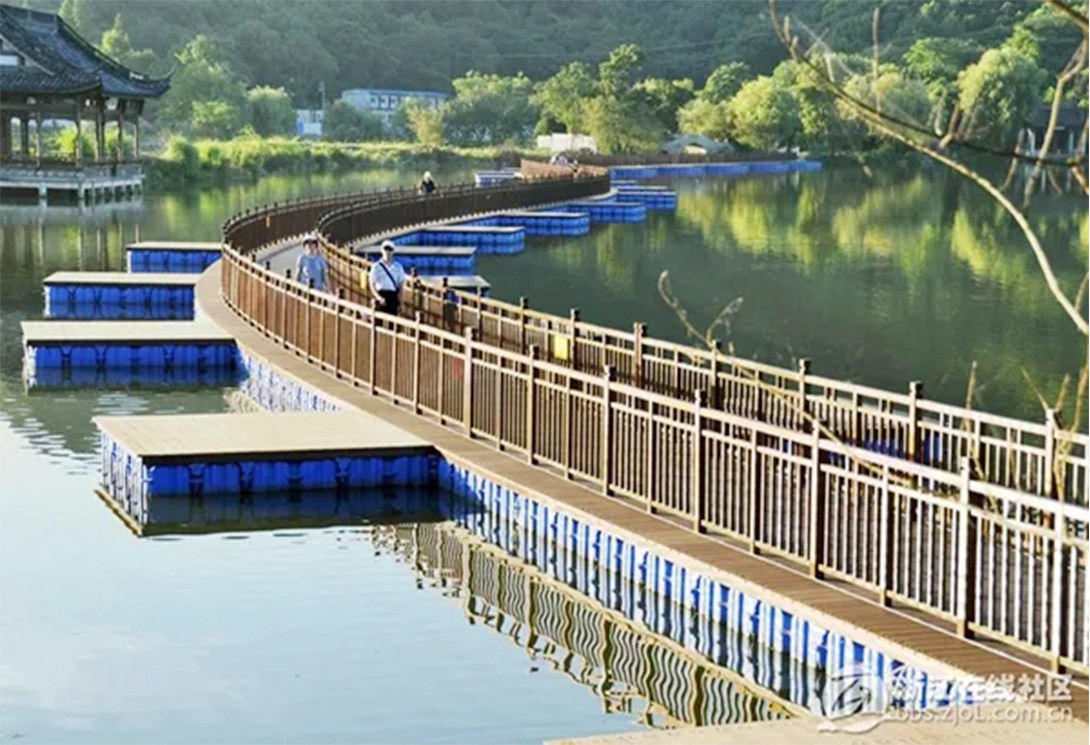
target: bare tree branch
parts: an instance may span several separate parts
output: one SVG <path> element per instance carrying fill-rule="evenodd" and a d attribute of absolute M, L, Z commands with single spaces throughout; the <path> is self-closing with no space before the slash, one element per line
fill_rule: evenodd
<path fill-rule="evenodd" d="M 1060 0 L 1046 0 L 1046 2 L 1062 14 L 1065 15 L 1083 31 L 1084 35 L 1090 32 L 1090 24 L 1088 24 L 1088 18 L 1080 12 L 1064 3 Z"/>
<path fill-rule="evenodd" d="M 1032 197 L 1035 182 L 1043 168 L 1043 160 L 1047 158 L 1057 126 L 1064 90 L 1067 85 L 1081 70 L 1087 58 L 1087 40 L 1084 38 L 1070 59 L 1066 67 L 1057 78 L 1047 128 L 1038 153 L 1038 159 L 1031 176 L 1026 183 L 1023 200 L 1023 209 L 1028 208 Z"/>

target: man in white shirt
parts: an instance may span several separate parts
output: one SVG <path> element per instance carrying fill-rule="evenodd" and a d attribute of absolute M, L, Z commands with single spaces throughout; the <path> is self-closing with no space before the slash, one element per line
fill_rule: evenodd
<path fill-rule="evenodd" d="M 397 315 L 399 307 L 399 291 L 406 278 L 406 273 L 402 266 L 394 260 L 395 245 L 391 241 L 387 240 L 382 243 L 382 255 L 381 260 L 372 264 L 369 276 L 369 283 L 371 291 L 376 301 L 376 306 L 380 311 Z"/>

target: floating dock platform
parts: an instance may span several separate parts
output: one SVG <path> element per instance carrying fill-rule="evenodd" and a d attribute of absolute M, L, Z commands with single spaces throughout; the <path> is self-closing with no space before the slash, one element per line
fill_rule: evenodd
<path fill-rule="evenodd" d="M 471 273 L 475 268 L 476 246 L 436 246 L 404 245 L 395 240 L 396 250 L 396 260 L 407 270 L 415 269 L 422 274 L 458 274 Z M 373 261 L 381 255 L 381 246 L 370 245 L 360 248 L 356 253 Z"/>
<path fill-rule="evenodd" d="M 197 368 L 192 366 L 172 367 L 93 367 L 42 367 L 27 373 L 24 379 L 27 390 L 70 389 L 86 388 L 115 389 L 135 388 L 144 389 L 177 389 L 232 386 L 239 382 L 239 372 L 234 365 Z"/>
<path fill-rule="evenodd" d="M 45 317 L 55 319 L 161 319 L 184 320 L 194 318 L 194 286 L 198 278 L 198 274 L 156 273 L 97 272 L 61 271 L 53 273 L 43 280 L 45 300 Z"/>
<path fill-rule="evenodd" d="M 489 296 L 491 285 L 486 279 L 479 275 L 423 275 L 419 277 L 422 283 L 441 287 L 445 279 L 448 289 L 470 292 L 479 292 L 484 296 Z"/>
<path fill-rule="evenodd" d="M 404 245 L 437 246 L 476 246 L 479 254 L 491 253 L 506 254 L 520 253 L 524 248 L 525 229 L 521 227 L 507 226 L 441 225 L 421 228 L 401 238 Z"/>
<path fill-rule="evenodd" d="M 82 368 L 94 370 L 123 369 L 172 369 L 191 368 L 198 371 L 215 368 L 234 369 L 236 362 L 236 346 L 233 338 L 214 324 L 202 321 L 167 321 L 151 323 L 140 321 L 22 321 L 24 366 L 27 377 L 36 377 L 41 370 Z"/>
<path fill-rule="evenodd" d="M 634 223 L 643 222 L 646 218 L 646 207 L 642 202 L 604 199 L 566 203 L 560 207 L 566 211 L 577 211 L 587 213 L 592 223 Z"/>
<path fill-rule="evenodd" d="M 199 273 L 220 258 L 223 244 L 212 242 L 143 241 L 126 246 L 128 272 Z"/>
<path fill-rule="evenodd" d="M 677 207 L 677 193 L 662 186 L 650 186 L 644 187 L 622 186 L 617 189 L 619 199 L 628 202 L 640 202 L 648 209 L 659 210 L 671 210 Z"/>
<path fill-rule="evenodd" d="M 547 211 L 512 211 L 493 216 L 460 223 L 460 225 L 489 226 L 510 226 L 523 227 L 527 236 L 575 236 L 588 234 L 590 227 L 590 216 L 586 213 L 578 210 L 566 211 L 552 209 Z"/>
<path fill-rule="evenodd" d="M 500 171 L 479 171 L 475 173 L 475 184 L 478 186 L 489 186 L 509 182 L 519 178 L 518 171 L 502 170 Z"/>
<path fill-rule="evenodd" d="M 812 171 L 821 169 L 820 161 L 801 159 L 777 161 L 749 161 L 691 164 L 675 164 L 620 166 L 610 168 L 611 181 L 614 185 L 633 180 L 641 180 L 659 177 L 696 177 L 708 175 L 739 175 L 751 173 L 778 173 L 796 171 Z"/>
<path fill-rule="evenodd" d="M 429 443 L 378 418 L 359 411 L 333 412 L 222 414 L 99 417 L 93 419 L 100 432 L 103 484 L 109 495 L 121 504 L 158 497 L 406 486 L 421 486 L 436 482 L 439 456 Z"/>

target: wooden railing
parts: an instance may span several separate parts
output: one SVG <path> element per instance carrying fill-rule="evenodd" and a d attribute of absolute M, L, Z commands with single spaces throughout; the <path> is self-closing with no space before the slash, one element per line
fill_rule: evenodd
<path fill-rule="evenodd" d="M 491 200 L 459 189 L 443 207 L 444 196 L 424 198 L 402 193 L 350 197 L 319 220 L 339 297 L 304 287 L 251 260 L 264 223 L 274 244 L 322 208 L 313 203 L 286 210 L 291 228 L 266 212 L 233 222 L 240 235 L 226 234 L 222 290 L 227 303 L 272 339 L 339 377 L 546 467 L 688 522 L 694 530 L 724 534 L 756 550 L 793 561 L 818 576 L 841 579 L 956 624 L 962 632 L 997 638 L 1050 658 L 1053 664 L 1088 670 L 1086 567 L 1090 513 L 1085 504 L 1086 436 L 1044 426 L 922 400 L 917 385 L 901 395 L 765 365 L 649 338 L 638 325 L 630 334 L 533 311 L 526 307 L 415 284 L 404 291 L 408 318 L 375 313 L 358 288 L 366 263 L 337 243 L 365 240 L 414 220 L 418 222 L 556 199 L 564 184 L 530 184 L 492 189 Z M 568 182 L 573 191 L 591 182 Z"/>

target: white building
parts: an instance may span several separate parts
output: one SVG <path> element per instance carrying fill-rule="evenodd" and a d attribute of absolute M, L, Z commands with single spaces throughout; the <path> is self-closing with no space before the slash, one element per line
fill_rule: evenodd
<path fill-rule="evenodd" d="M 341 99 L 361 112 L 373 114 L 379 116 L 387 126 L 390 126 L 393 114 L 404 101 L 411 99 L 415 99 L 423 101 L 432 108 L 439 108 L 450 96 L 445 93 L 433 91 L 418 91 L 395 89 L 365 89 L 347 89 L 341 94 Z"/>

